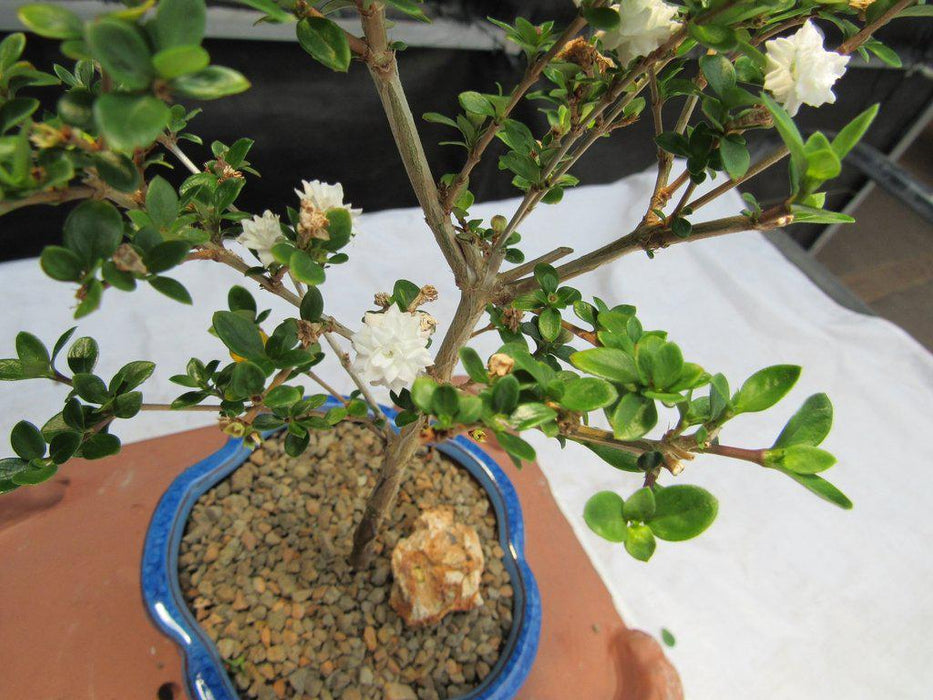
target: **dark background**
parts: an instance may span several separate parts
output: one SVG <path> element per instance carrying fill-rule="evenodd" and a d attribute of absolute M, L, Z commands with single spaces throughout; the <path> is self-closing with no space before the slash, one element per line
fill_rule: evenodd
<path fill-rule="evenodd" d="M 191 130 L 203 137 L 206 146 L 183 145 L 197 163 L 210 157 L 209 143 L 216 139 L 228 144 L 245 135 L 257 140 L 249 158 L 263 177 L 250 179 L 238 203 L 245 211 L 282 210 L 294 201 L 293 190 L 302 178 L 344 183 L 347 200 L 367 211 L 415 204 L 367 69 L 355 61 L 348 74 L 336 74 L 314 62 L 293 42 L 209 39 L 204 43 L 214 62 L 235 67 L 250 78 L 254 86 L 245 94 L 203 105 L 206 110 L 191 123 Z M 886 153 L 896 144 L 933 97 L 933 85 L 918 69 L 930 60 L 933 22 L 909 19 L 896 21 L 879 35 L 902 55 L 904 69 L 870 68 L 856 55 L 836 91 L 838 103 L 818 109 L 803 108 L 796 121 L 803 132 L 836 128 L 876 101 L 883 105 L 866 141 Z M 520 79 L 524 63 L 506 52 L 410 48 L 399 55 L 400 72 L 416 117 L 430 110 L 452 115 L 458 111 L 457 94 L 466 89 L 493 92 L 497 81 L 508 89 Z M 645 168 L 654 161 L 653 126 L 647 113 L 640 122 L 595 145 L 572 171 L 586 184 L 609 182 Z M 58 240 L 69 206 L 20 209 L 0 219 L 0 259 L 35 256 L 44 244 Z M 433 5 L 431 13 L 460 21 L 477 21 L 488 15 L 511 21 L 519 11 L 531 20 L 556 19 L 562 25 L 574 11 L 569 0 L 479 2 L 464 0 Z M 465 156 L 462 148 L 435 145 L 456 133 L 444 126 L 422 123 L 420 128 L 435 176 L 459 170 Z M 507 175 L 498 171 L 493 149 L 473 174 L 471 188 L 479 201 L 516 196 Z M 53 62 L 70 63 L 57 52 L 57 43 L 29 35 L 26 56 L 41 69 L 50 69 Z M 780 165 L 748 185 L 763 203 L 786 194 L 786 180 Z M 829 207 L 840 208 L 860 188 L 864 178 L 850 166 L 831 186 Z M 514 115 L 542 133 L 546 126 L 534 103 L 523 103 Z M 771 151 L 777 144 L 774 134 L 756 134 L 751 141 L 752 153 Z M 790 233 L 806 247 L 820 231 L 817 226 L 794 226 Z M 180 181 L 186 174 L 179 168 L 167 177 Z M 675 102 L 669 121 L 681 107 Z"/>

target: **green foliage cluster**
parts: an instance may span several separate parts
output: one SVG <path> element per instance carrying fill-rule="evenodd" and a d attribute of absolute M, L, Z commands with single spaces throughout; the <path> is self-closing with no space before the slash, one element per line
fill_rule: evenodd
<path fill-rule="evenodd" d="M 895 52 L 865 32 L 893 15 L 894 0 L 877 0 L 861 13 L 842 2 L 826 0 L 686 0 L 678 5 L 678 29 L 651 54 L 628 60 L 605 39 L 622 21 L 611 3 L 584 0 L 568 33 L 550 22 L 490 20 L 522 53 L 528 65 L 517 87 L 487 86 L 460 93 L 453 116 L 427 112 L 428 130 L 454 130 L 448 143 L 466 151 L 464 168 L 432 182 L 400 85 L 384 92 L 386 108 L 432 231 L 460 254 L 470 275 L 456 279 L 466 296 L 477 295 L 503 344 L 486 361 L 466 345 L 471 326 L 454 345 L 471 382 L 465 387 L 426 375 L 395 395 L 398 427 L 428 428 L 439 440 L 465 431 L 478 438 L 491 433 L 518 466 L 536 456 L 525 430 L 584 445 L 612 467 L 643 479 L 643 486 L 625 498 L 614 492 L 597 493 L 586 506 L 585 520 L 594 531 L 644 561 L 653 555 L 657 540 L 680 541 L 697 536 L 715 520 L 717 499 L 698 486 L 658 484 L 663 469 L 676 476 L 697 453 L 734 457 L 784 475 L 831 503 L 849 509 L 851 502 L 821 475 L 836 459 L 821 447 L 832 425 L 832 405 L 824 393 L 808 397 L 770 446 L 749 450 L 720 443 L 721 431 L 743 414 L 769 410 L 793 388 L 801 368 L 783 364 L 760 369 L 733 391 L 725 376 L 689 361 L 664 330 L 646 330 L 633 307 L 586 299 L 569 281 L 574 266 L 524 265 L 522 223 L 537 203 L 555 204 L 579 181 L 570 171 L 589 146 L 640 119 L 654 119 L 659 166 L 658 185 L 640 228 L 621 238 L 648 253 L 696 234 L 694 187 L 719 178 L 727 190 L 767 167 L 753 161 L 759 132 L 776 131 L 787 149 L 789 192 L 783 201 L 762 204 L 745 194 L 747 227 L 775 226 L 786 221 L 820 223 L 850 220 L 825 208 L 825 185 L 841 173 L 841 160 L 869 130 L 878 106 L 868 108 L 830 138 L 821 132 L 802 135 L 790 115 L 764 89 L 766 41 L 811 20 L 834 28 L 851 51 L 899 66 Z M 273 324 L 244 285 L 229 289 L 227 309 L 215 312 L 209 330 L 229 352 L 229 359 L 193 359 L 171 380 L 185 389 L 170 408 L 215 411 L 227 433 L 251 439 L 268 430 L 284 429 L 288 454 L 303 453 L 311 433 L 349 420 L 364 423 L 389 440 L 386 419 L 358 380 L 358 390 L 327 411 L 325 393 L 307 393 L 301 382 L 325 356 L 320 339 L 351 332 L 323 312 L 327 267 L 346 262 L 354 223 L 347 207 L 330 207 L 309 234 L 299 210 L 289 207 L 268 250 L 248 264 L 224 244 L 242 233 L 251 214 L 236 205 L 249 176 L 258 176 L 248 159 L 254 141 L 210 142 L 211 159 L 194 165 L 179 144 L 204 142 L 189 127 L 200 110 L 190 103 L 235 95 L 250 87 L 245 75 L 213 63 L 203 44 L 207 12 L 204 0 L 124 1 L 124 7 L 88 21 L 55 4 L 26 4 L 18 14 L 33 33 L 57 41 L 68 63 L 43 72 L 23 59 L 26 38 L 17 32 L 0 41 L 0 214 L 31 204 L 76 202 L 65 223 L 61 244 L 46 247 L 39 260 L 46 275 L 75 287 L 78 320 L 99 308 L 108 289 L 131 292 L 143 284 L 184 304 L 195 302 L 172 272 L 189 260 L 212 260 L 233 266 L 249 281 L 293 303 L 295 313 Z M 47 480 L 71 457 L 100 458 L 120 450 L 110 424 L 147 408 L 139 387 L 154 370 L 151 361 L 130 362 L 107 381 L 95 373 L 98 343 L 67 330 L 50 350 L 26 331 L 16 336 L 16 357 L 0 360 L 0 380 L 51 380 L 68 388 L 62 410 L 41 427 L 19 421 L 10 438 L 15 456 L 0 460 L 0 492 Z M 355 57 L 367 63 L 377 82 L 397 79 L 394 54 L 406 47 L 386 39 L 384 10 L 427 21 L 418 0 L 239 0 L 261 13 L 261 22 L 294 23 L 297 42 L 312 58 L 333 71 L 348 71 Z M 470 172 L 488 149 L 523 199 L 515 214 L 485 220 L 471 214 Z M 379 303 L 414 312 L 425 288 L 401 278 Z M 351 6 L 361 11 L 366 38 L 351 35 L 328 15 Z M 542 134 L 514 115 L 523 100 L 534 101 L 547 121 Z M 686 162 L 680 181 L 667 182 L 675 155 Z M 898 16 L 929 17 L 930 5 L 916 3 Z M 667 415 L 673 424 L 661 437 L 649 437 Z M 168 171 L 177 160 L 191 171 L 184 179 Z M 664 209 L 680 186 L 687 190 L 672 211 Z M 522 267 L 500 274 L 502 260 Z M 68 370 L 55 363 L 64 352 Z"/>

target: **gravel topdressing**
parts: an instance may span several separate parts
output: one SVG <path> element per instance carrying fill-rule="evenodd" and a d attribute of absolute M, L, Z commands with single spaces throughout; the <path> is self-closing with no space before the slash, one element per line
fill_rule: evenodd
<path fill-rule="evenodd" d="M 415 698 L 452 698 L 467 693 L 486 677 L 497 660 L 512 623 L 513 592 L 497 539 L 495 514 L 481 486 L 467 472 L 435 450 L 421 450 L 410 467 L 390 521 L 380 538 L 383 545 L 368 570 L 355 574 L 347 563 L 353 532 L 380 467 L 382 447 L 371 432 L 346 423 L 329 432 L 313 433 L 310 449 L 298 459 L 285 456 L 280 438 L 270 438 L 232 476 L 203 495 L 193 508 L 180 548 L 179 573 L 182 591 L 197 620 L 217 646 L 242 697 L 269 700 L 273 698 L 318 698 L 411 700 Z M 435 627 L 408 629 L 388 604 L 392 582 L 390 556 L 397 539 L 409 535 L 420 510 L 439 505 L 453 505 L 457 520 L 477 529 L 487 563 L 480 590 L 486 604 L 471 612 L 450 614 Z"/>

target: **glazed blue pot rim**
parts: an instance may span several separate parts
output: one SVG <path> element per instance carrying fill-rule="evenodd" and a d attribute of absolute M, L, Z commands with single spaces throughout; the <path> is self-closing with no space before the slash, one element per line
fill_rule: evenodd
<path fill-rule="evenodd" d="M 158 628 L 178 645 L 182 651 L 186 684 L 190 697 L 196 700 L 239 700 L 239 695 L 214 644 L 196 621 L 184 601 L 178 578 L 178 552 L 189 514 L 200 496 L 227 477 L 247 459 L 252 451 L 239 439 L 230 439 L 221 449 L 182 472 L 172 483 L 160 500 L 152 516 L 144 545 L 141 576 L 143 600 L 148 613 Z M 541 622 L 541 602 L 535 579 L 524 557 L 524 527 L 520 503 L 514 487 L 499 465 L 477 445 L 463 436 L 434 446 L 467 470 L 484 488 L 496 513 L 499 543 L 506 554 L 503 561 L 514 591 L 512 625 L 499 659 L 481 685 L 456 700 L 510 700 L 518 692 L 531 670 L 539 642 Z M 382 407 L 394 424 L 396 411 Z M 335 399 L 329 399 L 324 408 L 339 405 Z"/>

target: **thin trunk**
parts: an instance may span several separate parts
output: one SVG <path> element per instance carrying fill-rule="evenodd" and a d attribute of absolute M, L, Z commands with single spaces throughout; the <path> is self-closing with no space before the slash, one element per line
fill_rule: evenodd
<path fill-rule="evenodd" d="M 362 519 L 355 532 L 353 549 L 350 558 L 351 565 L 357 570 L 366 569 L 372 557 L 372 546 L 392 508 L 407 467 L 420 444 L 420 434 L 426 423 L 424 417 L 406 426 L 387 445 L 385 458 L 376 484 L 367 501 Z M 433 370 L 434 376 L 440 381 L 448 381 L 457 363 L 459 348 L 466 344 L 485 308 L 485 294 L 474 292 L 464 292 L 450 327 L 440 347 Z"/>

